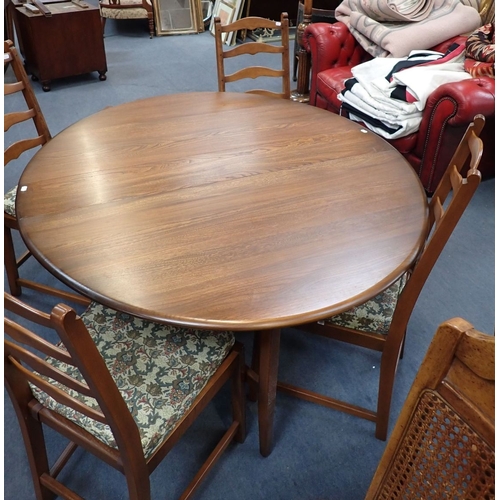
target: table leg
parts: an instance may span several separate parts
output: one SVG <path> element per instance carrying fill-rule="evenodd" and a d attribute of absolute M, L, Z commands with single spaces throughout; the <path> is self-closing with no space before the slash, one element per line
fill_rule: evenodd
<path fill-rule="evenodd" d="M 265 457 L 271 453 L 273 445 L 273 426 L 278 374 L 280 334 L 280 329 L 272 329 L 274 330 L 259 331 L 255 333 L 259 351 L 258 358 L 258 413 L 259 429 L 260 451 L 261 455 Z"/>

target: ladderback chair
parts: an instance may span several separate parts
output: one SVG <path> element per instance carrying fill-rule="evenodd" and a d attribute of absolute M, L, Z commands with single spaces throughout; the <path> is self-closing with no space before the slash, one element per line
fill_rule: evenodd
<path fill-rule="evenodd" d="M 249 90 L 246 92 L 286 99 L 290 99 L 290 74 L 289 51 L 289 22 L 287 13 L 282 13 L 280 22 L 258 17 L 247 17 L 223 26 L 219 17 L 214 18 L 218 81 L 218 90 L 222 92 L 226 91 L 226 84 L 248 78 L 271 77 L 282 79 L 282 91 L 278 92 L 262 89 Z M 249 42 L 240 44 L 224 51 L 223 44 L 224 36 L 232 32 L 237 32 L 241 30 L 254 30 L 259 28 L 276 30 L 281 36 L 281 45 L 275 45 L 263 42 Z M 281 58 L 281 69 L 261 66 L 249 66 L 230 74 L 226 73 L 225 59 L 246 55 L 254 55 L 259 53 L 278 54 Z"/>
<path fill-rule="evenodd" d="M 242 346 L 236 343 L 231 332 L 218 332 L 187 329 L 150 322 L 112 310 L 94 302 L 79 316 L 67 305 L 59 304 L 48 314 L 37 310 L 4 292 L 4 308 L 11 313 L 4 320 L 5 333 L 11 338 L 4 339 L 4 360 L 5 384 L 19 421 L 29 461 L 37 499 L 53 498 L 53 493 L 70 499 L 82 498 L 57 479 L 58 474 L 79 445 L 125 475 L 130 499 L 146 500 L 150 498 L 149 476 L 223 385 L 231 378 L 233 421 L 203 466 L 184 492 L 181 498 L 189 498 L 232 440 L 243 442 L 245 435 L 245 403 L 242 385 L 244 366 Z M 43 426 L 48 426 L 69 440 L 69 444 L 53 467 L 49 468 L 43 433 Z M 52 343 L 45 329 L 56 332 L 60 342 Z"/>
<path fill-rule="evenodd" d="M 148 23 L 150 38 L 153 38 L 155 29 L 154 16 L 151 0 L 99 0 L 99 4 L 103 33 L 105 28 L 106 19 L 147 19 Z"/>
<path fill-rule="evenodd" d="M 467 322 L 460 318 L 455 318 L 440 325 L 418 372 L 384 452 L 366 496 L 366 500 L 382 499 L 387 500 L 426 498 L 495 499 L 495 462 L 494 450 L 495 446 L 495 341 L 494 337 L 478 332 Z"/>
<path fill-rule="evenodd" d="M 425 246 L 413 267 L 384 291 L 363 304 L 338 315 L 318 322 L 298 326 L 297 329 L 353 344 L 381 352 L 378 398 L 376 411 L 358 406 L 282 382 L 278 382 L 278 389 L 291 395 L 360 417 L 376 423 L 376 437 L 381 440 L 386 440 L 394 381 L 399 358 L 402 354 L 407 325 L 420 293 L 435 263 L 481 181 L 481 174 L 477 168 L 482 155 L 483 145 L 479 135 L 484 124 L 484 117 L 479 114 L 469 126 L 435 192 L 428 204 L 428 231 Z"/>
<path fill-rule="evenodd" d="M 4 113 L 4 133 L 14 126 L 24 124 L 27 130 L 29 122 L 35 125 L 32 129 L 33 136 L 17 140 L 4 149 L 4 166 L 16 159 L 24 152 L 44 146 L 52 137 L 34 92 L 31 86 L 22 61 L 12 41 L 7 39 L 4 43 L 4 65 L 10 64 L 16 80 L 14 83 L 4 83 L 4 97 L 24 101 L 18 111 Z M 43 285 L 30 280 L 24 279 L 19 276 L 19 267 L 32 255 L 28 250 L 21 256 L 16 256 L 12 230 L 19 230 L 15 208 L 15 204 L 17 189 L 17 185 L 5 194 L 4 199 L 4 263 L 10 292 L 18 297 L 22 292 L 22 287 L 30 288 L 81 303 L 85 301 L 81 296 Z"/>

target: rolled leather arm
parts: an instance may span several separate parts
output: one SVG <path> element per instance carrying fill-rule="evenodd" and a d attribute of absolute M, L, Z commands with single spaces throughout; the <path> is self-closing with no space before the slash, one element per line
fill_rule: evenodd
<path fill-rule="evenodd" d="M 345 24 L 338 22 L 333 24 L 329 23 L 313 23 L 307 26 L 303 35 L 303 41 L 304 47 L 311 57 L 311 83 L 310 94 L 313 96 L 316 92 L 316 82 L 317 74 L 322 71 L 334 67 L 347 66 L 352 67 L 371 58 L 366 52 L 358 43 Z"/>
<path fill-rule="evenodd" d="M 411 155 L 421 159 L 420 166 L 420 174 L 425 188 L 431 191 L 435 188 L 435 179 L 442 175 L 440 171 L 445 169 L 467 126 L 473 119 L 476 114 L 483 114 L 486 119 L 486 125 L 482 134 L 483 140 L 487 138 L 491 142 L 490 135 L 494 128 L 495 100 L 495 80 L 488 77 L 480 77 L 441 85 L 429 96 L 424 111 L 416 146 Z"/>
<path fill-rule="evenodd" d="M 466 127 L 473 119 L 476 114 L 483 114 L 488 122 L 488 118 L 493 116 L 495 111 L 495 80 L 488 77 L 480 77 L 442 85 L 432 92 L 427 100 L 423 115 L 422 123 L 420 127 L 421 135 L 425 134 L 430 137 L 420 137 L 416 148 L 419 149 L 431 140 L 439 140 L 446 126 L 455 127 Z"/>

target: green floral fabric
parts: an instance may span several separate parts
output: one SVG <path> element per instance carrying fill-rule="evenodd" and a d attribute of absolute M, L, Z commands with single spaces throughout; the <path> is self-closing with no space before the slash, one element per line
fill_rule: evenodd
<path fill-rule="evenodd" d="M 406 273 L 405 275 L 384 291 L 363 304 L 345 312 L 325 320 L 324 323 L 358 330 L 366 332 L 372 332 L 384 334 L 388 333 L 398 299 L 407 281 Z"/>
<path fill-rule="evenodd" d="M 183 328 L 158 324 L 115 311 L 96 303 L 92 303 L 81 316 L 138 426 L 146 459 L 158 448 L 178 421 L 184 414 L 226 357 L 234 344 L 233 332 L 220 332 Z M 33 393 L 38 401 L 82 427 L 109 446 L 116 448 L 117 446 L 110 428 L 67 407 L 59 404 L 40 389 L 32 386 Z M 61 370 L 82 381 L 83 377 L 77 369 L 52 358 L 46 360 Z M 96 401 L 52 381 L 56 385 L 74 397 L 94 408 L 99 408 Z"/>
<path fill-rule="evenodd" d="M 14 218 L 16 215 L 15 208 L 16 194 L 17 190 L 17 186 L 15 186 L 15 187 L 7 192 L 4 196 L 4 211 L 8 214 L 13 216 Z"/>

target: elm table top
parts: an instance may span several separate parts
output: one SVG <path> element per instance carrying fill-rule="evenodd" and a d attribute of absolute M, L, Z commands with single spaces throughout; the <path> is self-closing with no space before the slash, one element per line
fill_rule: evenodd
<path fill-rule="evenodd" d="M 330 316 L 360 303 L 387 286 L 407 269 L 423 244 L 427 210 L 424 192 L 414 171 L 396 150 L 371 132 L 363 134 L 359 125 L 315 107 L 248 94 L 226 93 L 191 93 L 155 97 L 108 108 L 67 128 L 35 155 L 22 175 L 19 185 L 28 188 L 18 193 L 16 207 L 23 238 L 40 261 L 61 280 L 90 297 L 112 307 L 150 319 L 203 327 L 251 330 L 293 325 Z"/>
<path fill-rule="evenodd" d="M 115 309 L 157 321 L 206 328 L 256 331 L 274 329 L 322 319 L 358 305 L 388 286 L 407 270 L 423 245 L 427 218 L 426 196 L 417 175 L 399 152 L 379 137 L 351 121 L 312 106 L 243 93 L 206 93 L 162 95 L 107 108 L 68 127 L 40 150 L 28 164 L 20 180 L 16 208 L 23 240 L 41 263 L 58 278 L 85 295 Z M 278 359 L 276 354 L 261 379 L 273 413 Z M 267 436 L 263 454 L 269 454 L 271 438 Z M 278 342 L 260 349 L 272 349 Z"/>

